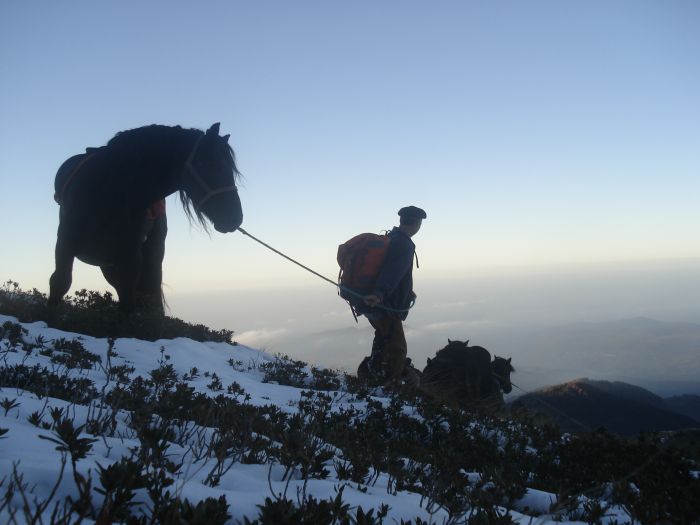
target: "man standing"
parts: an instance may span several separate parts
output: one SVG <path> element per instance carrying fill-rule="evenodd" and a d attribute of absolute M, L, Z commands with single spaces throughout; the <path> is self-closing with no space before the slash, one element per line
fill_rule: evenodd
<path fill-rule="evenodd" d="M 411 239 L 421 228 L 422 220 L 427 218 L 425 211 L 414 206 L 408 206 L 399 210 L 400 224 L 389 233 L 390 240 L 384 262 L 370 294 L 364 296 L 363 301 L 370 308 L 368 312 L 363 312 L 375 330 L 375 335 L 372 348 L 372 355 L 366 364 L 367 370 L 363 370 L 363 364 L 358 371 L 358 377 L 368 373 L 381 381 L 396 386 L 400 384 L 407 356 L 407 347 L 402 322 L 408 316 L 408 311 L 416 296 L 413 292 L 412 270 L 415 253 L 415 245 Z"/>

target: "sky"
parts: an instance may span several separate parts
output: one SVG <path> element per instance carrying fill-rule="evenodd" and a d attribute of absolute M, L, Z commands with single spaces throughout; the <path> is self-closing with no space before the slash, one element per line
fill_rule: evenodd
<path fill-rule="evenodd" d="M 571 281 L 606 268 L 623 279 L 621 268 L 694 266 L 700 262 L 699 224 L 700 116 L 700 4 L 692 1 L 372 2 L 271 1 L 31 2 L 9 0 L 0 5 L 0 203 L 0 232 L 3 242 L 0 277 L 47 291 L 59 212 L 52 198 L 54 174 L 63 160 L 89 146 L 103 145 L 118 131 L 153 123 L 203 128 L 220 121 L 222 134 L 229 133 L 243 177 L 240 188 L 246 230 L 331 278 L 337 275 L 336 246 L 359 232 L 389 229 L 398 222 L 397 209 L 416 204 L 429 214 L 416 240 L 421 267 L 415 281 L 419 298 L 440 288 L 462 293 L 464 281 L 484 276 L 479 285 L 502 282 L 499 276 L 570 275 Z M 289 317 L 275 306 L 286 301 L 274 291 L 297 294 L 290 308 L 316 319 L 318 330 L 335 326 L 324 321 L 330 310 L 314 294 L 329 286 L 237 233 L 209 235 L 190 225 L 171 196 L 164 280 L 174 315 L 189 313 L 186 297 L 193 293 L 230 294 L 228 323 L 217 313 L 199 309 L 197 315 L 245 333 L 256 328 L 242 318 L 262 310 L 266 329 L 279 330 L 278 319 Z M 688 308 L 669 321 L 698 314 L 696 274 L 661 308 L 687 303 Z M 73 288 L 108 289 L 97 269 L 77 263 Z M 590 310 L 616 296 L 614 285 L 600 290 L 589 279 Z M 541 312 L 558 313 L 562 305 L 550 302 Z M 622 307 L 612 315 L 622 317 L 634 313 Z M 649 289 L 663 288 L 663 276 Z M 636 302 L 629 310 L 646 309 Z"/>

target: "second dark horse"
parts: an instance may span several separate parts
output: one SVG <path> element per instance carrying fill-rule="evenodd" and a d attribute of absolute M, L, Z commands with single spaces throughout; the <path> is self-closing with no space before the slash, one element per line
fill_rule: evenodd
<path fill-rule="evenodd" d="M 137 305 L 162 312 L 162 267 L 167 229 L 166 214 L 153 211 L 167 196 L 178 191 L 182 205 L 190 220 L 194 217 L 206 228 L 207 218 L 218 232 L 234 232 L 242 224 L 242 209 L 235 182 L 239 174 L 232 149 L 228 144 L 228 135 L 220 137 L 218 122 L 205 131 L 171 126 L 153 125 L 120 132 L 103 147 L 87 149 L 86 153 L 74 156 L 65 161 L 58 171 L 55 182 L 55 198 L 60 205 L 59 222 L 55 252 L 55 270 L 50 279 L 49 306 L 56 306 L 71 287 L 73 263 L 76 257 L 87 264 L 99 266 L 105 278 L 118 292 L 120 311 L 129 314 Z"/>
<path fill-rule="evenodd" d="M 421 377 L 421 388 L 429 394 L 465 407 L 482 405 L 480 406 L 496 408 L 503 404 L 502 392 L 510 393 L 512 389 L 510 375 L 514 370 L 511 364 L 511 360 L 495 356 L 492 362 L 489 351 L 480 346 L 469 346 L 469 341 L 464 342 L 448 340 L 448 345 L 436 353 L 435 358 L 429 359 Z"/>

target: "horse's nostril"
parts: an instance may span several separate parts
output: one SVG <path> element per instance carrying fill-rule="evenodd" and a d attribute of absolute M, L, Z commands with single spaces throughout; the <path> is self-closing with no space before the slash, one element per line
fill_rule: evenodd
<path fill-rule="evenodd" d="M 221 233 L 229 233 L 234 231 L 238 228 L 232 224 L 216 223 L 214 225 L 215 230 Z"/>

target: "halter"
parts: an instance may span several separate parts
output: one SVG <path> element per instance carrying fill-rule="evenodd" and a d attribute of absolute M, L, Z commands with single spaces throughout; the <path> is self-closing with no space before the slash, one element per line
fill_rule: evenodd
<path fill-rule="evenodd" d="M 503 390 L 504 386 L 508 384 L 512 386 L 511 382 L 506 380 L 506 378 L 492 371 L 491 371 L 493 382 L 493 384 L 495 384 L 499 390 Z"/>
<path fill-rule="evenodd" d="M 231 191 L 237 191 L 237 187 L 235 185 L 229 185 L 214 189 L 212 189 L 206 181 L 199 174 L 192 164 L 200 144 L 205 134 L 199 136 L 192 149 L 183 167 L 182 180 L 184 181 L 185 177 L 188 173 L 192 175 L 193 179 L 199 184 L 206 194 L 199 201 L 194 203 L 196 209 L 201 209 L 202 205 L 212 197 L 219 194 Z"/>

